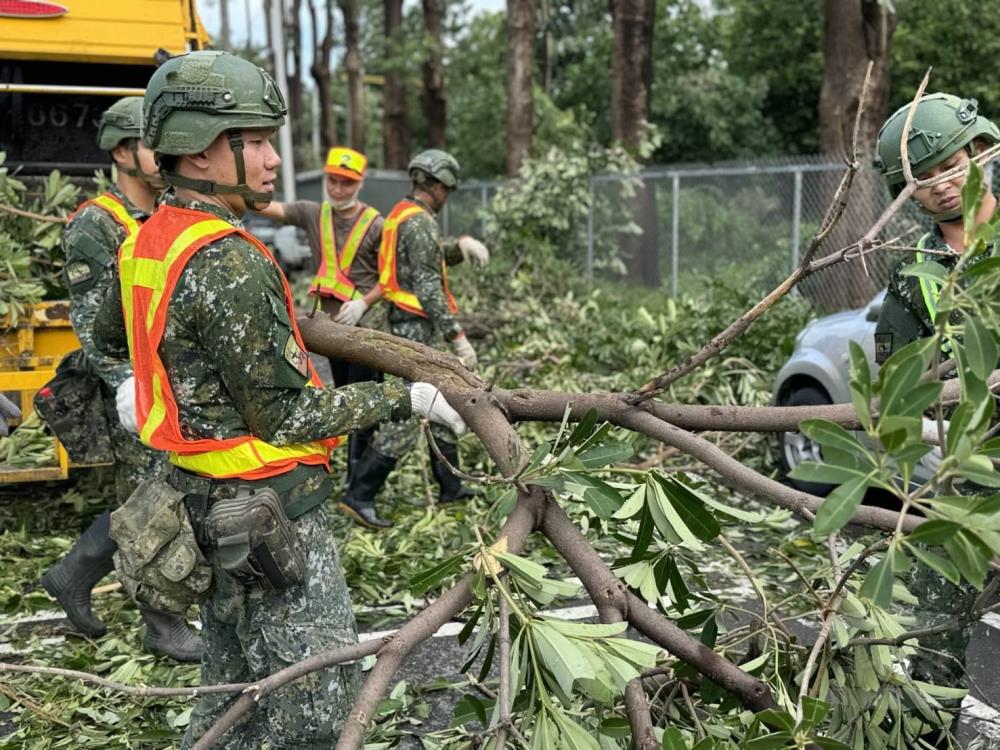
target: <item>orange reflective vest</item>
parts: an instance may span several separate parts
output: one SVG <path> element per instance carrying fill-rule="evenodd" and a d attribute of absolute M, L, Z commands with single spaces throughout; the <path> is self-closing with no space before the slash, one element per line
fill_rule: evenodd
<path fill-rule="evenodd" d="M 426 318 L 427 314 L 423 309 L 419 299 L 415 294 L 400 287 L 397 275 L 397 256 L 398 230 L 400 225 L 426 210 L 412 201 L 402 200 L 395 206 L 383 224 L 381 243 L 378 254 L 379 282 L 387 299 L 402 309 Z M 457 304 L 448 287 L 446 263 L 442 257 L 441 270 L 442 286 L 451 313 L 455 314 L 458 310 Z"/>
<path fill-rule="evenodd" d="M 100 208 L 110 215 L 124 230 L 127 238 L 136 233 L 141 226 L 140 222 L 131 216 L 126 207 L 113 193 L 106 192 L 79 205 L 69 218 L 71 220 L 81 211 L 89 205 L 94 205 Z"/>
<path fill-rule="evenodd" d="M 142 442 L 152 448 L 168 452 L 170 462 L 179 467 L 212 478 L 240 478 L 254 480 L 285 473 L 300 464 L 328 465 L 330 451 L 339 440 L 330 439 L 288 446 L 274 446 L 249 434 L 224 439 L 205 438 L 195 439 L 183 436 L 178 417 L 178 409 L 159 350 L 167 318 L 169 302 L 183 269 L 196 252 L 224 236 L 237 233 L 278 267 L 268 249 L 249 233 L 205 212 L 164 205 L 143 225 L 141 231 L 125 240 L 118 254 L 124 316 L 136 384 L 136 416 Z M 304 352 L 304 345 L 296 324 L 291 292 L 282 273 L 285 300 L 297 344 Z M 310 388 L 323 386 L 309 362 Z"/>
<path fill-rule="evenodd" d="M 333 217 L 333 211 L 329 202 L 323 202 L 321 210 L 319 224 L 321 243 L 321 260 L 319 268 L 309 292 L 325 297 L 334 297 L 342 301 L 347 301 L 362 296 L 349 276 L 350 269 L 360 246 L 372 224 L 379 215 L 377 209 L 369 206 L 363 209 L 356 219 L 343 246 L 338 253 Z"/>

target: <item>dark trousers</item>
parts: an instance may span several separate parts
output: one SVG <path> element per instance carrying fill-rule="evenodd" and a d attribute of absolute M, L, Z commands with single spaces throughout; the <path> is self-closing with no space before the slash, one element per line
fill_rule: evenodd
<path fill-rule="evenodd" d="M 329 361 L 335 388 L 355 383 L 369 381 L 383 382 L 385 376 L 382 372 L 361 364 L 330 358 Z M 352 432 L 349 439 L 348 452 L 348 467 L 345 488 L 350 486 L 356 464 L 364 453 L 371 441 L 378 427 L 374 426 L 369 428 Z"/>

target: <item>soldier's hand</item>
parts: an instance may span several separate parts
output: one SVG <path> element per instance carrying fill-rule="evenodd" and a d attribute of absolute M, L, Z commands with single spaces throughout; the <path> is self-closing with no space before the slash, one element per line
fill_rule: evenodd
<path fill-rule="evenodd" d="M 415 382 L 409 385 L 412 412 L 449 428 L 457 435 L 463 435 L 467 430 L 467 426 L 463 419 L 447 401 L 437 388 L 428 383 Z"/>
<path fill-rule="evenodd" d="M 478 362 L 478 359 L 475 351 L 469 342 L 464 332 L 461 332 L 451 343 L 452 349 L 464 366 L 471 370 L 475 368 Z"/>
<path fill-rule="evenodd" d="M 116 389 L 116 408 L 120 422 L 125 429 L 135 434 L 139 432 L 137 424 L 135 388 L 135 379 L 132 375 Z"/>
<path fill-rule="evenodd" d="M 490 255 L 488 248 L 480 241 L 470 236 L 465 235 L 460 237 L 457 244 L 465 261 L 476 265 L 480 267 L 484 267 L 489 263 Z"/>
<path fill-rule="evenodd" d="M 361 298 L 344 302 L 333 320 L 337 323 L 352 326 L 356 326 L 370 306 Z"/>
<path fill-rule="evenodd" d="M 8 436 L 9 428 L 7 420 L 11 418 L 18 418 L 22 415 L 20 409 L 2 393 L 0 393 L 0 437 Z"/>

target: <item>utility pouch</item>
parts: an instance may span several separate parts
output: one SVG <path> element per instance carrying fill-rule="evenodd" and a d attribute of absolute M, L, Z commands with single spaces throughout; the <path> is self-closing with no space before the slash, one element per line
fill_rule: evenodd
<path fill-rule="evenodd" d="M 199 547 L 188 514 L 183 495 L 162 479 L 151 479 L 140 484 L 126 502 L 111 514 L 110 536 L 119 545 L 114 560 L 119 580 L 128 593 L 139 602 L 157 609 L 184 615 L 190 606 L 207 600 L 212 580 L 212 568 Z"/>
<path fill-rule="evenodd" d="M 34 408 L 63 444 L 73 461 L 80 464 L 110 463 L 114 460 L 108 427 L 106 420 L 100 379 L 87 360 L 82 349 L 77 349 L 65 356 L 57 367 L 55 376 L 34 396 Z"/>
<path fill-rule="evenodd" d="M 272 488 L 254 489 L 245 485 L 240 485 L 234 498 L 219 500 L 208 510 L 205 534 L 209 543 L 216 548 L 216 560 L 225 571 L 244 584 L 262 584 L 270 590 L 280 590 L 299 584 L 305 576 L 305 560 L 295 544 L 294 531 L 277 494 Z"/>

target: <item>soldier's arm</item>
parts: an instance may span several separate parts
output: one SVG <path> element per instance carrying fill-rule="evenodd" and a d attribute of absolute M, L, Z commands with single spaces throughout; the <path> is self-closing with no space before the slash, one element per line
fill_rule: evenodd
<path fill-rule="evenodd" d="M 463 262 L 464 257 L 458 245 L 459 238 L 455 237 L 445 237 L 440 240 L 440 245 L 447 265 L 452 266 L 457 265 Z"/>
<path fill-rule="evenodd" d="M 914 309 L 913 304 L 908 301 L 910 294 L 905 281 L 898 273 L 898 268 L 892 274 L 875 329 L 875 344 L 876 362 L 881 365 L 891 354 L 915 340 L 931 335 L 933 331 L 928 329 L 925 323 Z"/>
<path fill-rule="evenodd" d="M 128 358 L 127 347 L 114 346 L 105 348 L 97 341 L 97 320 L 101 309 L 112 291 L 119 288 L 116 261 L 119 232 L 103 224 L 110 221 L 88 212 L 77 217 L 65 231 L 62 242 L 66 258 L 64 271 L 70 298 L 70 318 L 81 347 L 101 378 L 114 389 L 133 373 Z M 119 304 L 117 315 L 119 322 L 122 317 Z"/>
<path fill-rule="evenodd" d="M 299 443 L 340 435 L 390 419 L 403 419 L 410 415 L 409 395 L 402 383 L 360 383 L 337 389 L 308 387 L 307 355 L 295 341 L 277 268 L 241 239 L 229 238 L 193 258 L 180 283 L 196 277 L 202 293 L 195 295 L 197 329 L 206 349 L 217 354 L 215 363 L 228 391 L 250 430 L 262 439 L 277 445 Z"/>
<path fill-rule="evenodd" d="M 407 254 L 406 261 L 410 266 L 410 276 L 411 290 L 418 298 L 424 311 L 433 325 L 449 342 L 462 332 L 462 327 L 449 309 L 442 285 L 441 250 L 437 241 L 435 225 L 430 217 L 423 215 L 403 224 L 399 231 L 399 246 L 406 248 Z"/>

